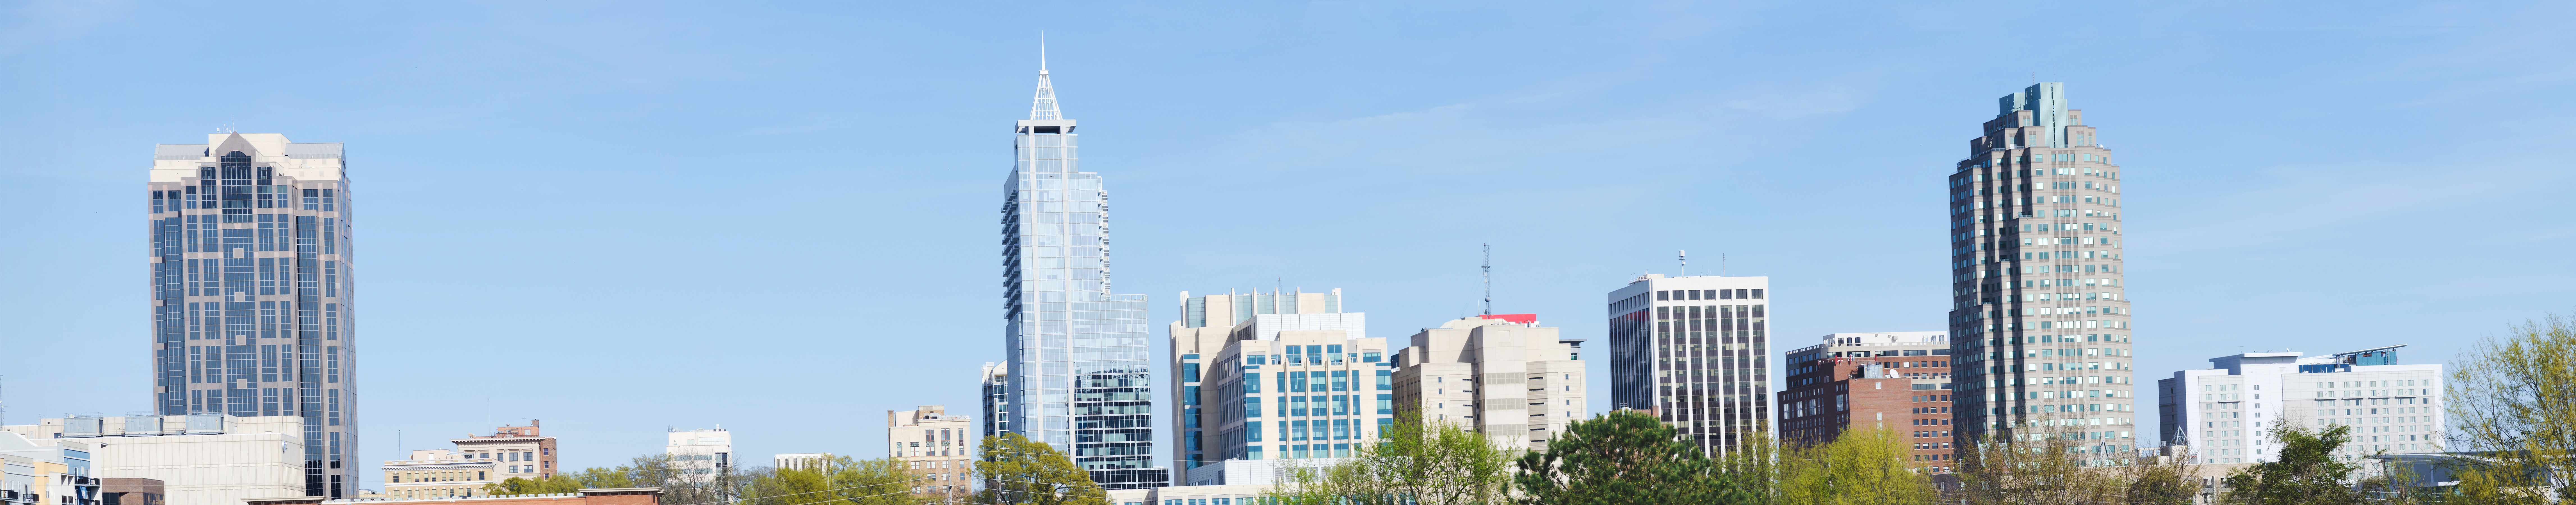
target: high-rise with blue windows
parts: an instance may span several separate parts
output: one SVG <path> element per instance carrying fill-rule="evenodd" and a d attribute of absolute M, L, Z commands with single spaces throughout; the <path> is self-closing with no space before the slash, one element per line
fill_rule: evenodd
<path fill-rule="evenodd" d="M 216 133 L 204 144 L 158 144 L 148 182 L 149 264 L 156 410 L 163 415 L 301 416 L 304 484 L 307 496 L 345 497 L 355 488 L 354 465 L 342 464 L 358 455 L 349 180 L 339 143 L 292 143 L 280 134 Z"/>
<path fill-rule="evenodd" d="M 1030 117 L 1015 123 L 1015 163 L 1003 189 L 1002 222 L 1007 362 L 1007 379 L 1005 408 L 995 408 L 989 430 L 995 433 L 1019 433 L 1065 451 L 1101 485 L 1113 489 L 1153 488 L 1169 483 L 1169 470 L 1155 465 L 1149 345 L 1147 341 L 1145 294 L 1112 294 L 1106 192 L 1099 174 L 1080 170 L 1075 120 L 1062 117 L 1047 70 L 1042 67 Z"/>

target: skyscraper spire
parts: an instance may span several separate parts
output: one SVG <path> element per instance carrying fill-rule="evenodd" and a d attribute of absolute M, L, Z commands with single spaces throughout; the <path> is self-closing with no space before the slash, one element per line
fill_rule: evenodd
<path fill-rule="evenodd" d="M 1039 80 L 1030 117 L 1031 120 L 1049 120 L 1062 119 L 1053 92 L 1048 70 L 1046 68 L 1046 57 L 1043 36 L 1041 42 L 1041 68 L 1038 73 Z"/>

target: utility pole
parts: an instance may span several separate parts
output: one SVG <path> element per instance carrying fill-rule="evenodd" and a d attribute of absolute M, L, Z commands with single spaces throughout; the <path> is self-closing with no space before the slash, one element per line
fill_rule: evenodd
<path fill-rule="evenodd" d="M 1483 256 L 1483 267 L 1484 298 L 1483 315 L 1492 315 L 1491 304 L 1491 270 L 1490 243 L 1481 243 Z"/>

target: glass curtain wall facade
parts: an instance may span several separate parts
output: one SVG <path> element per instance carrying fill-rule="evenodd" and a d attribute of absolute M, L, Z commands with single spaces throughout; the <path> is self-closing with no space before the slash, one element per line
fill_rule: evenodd
<path fill-rule="evenodd" d="M 1971 153 L 1948 178 L 1955 301 L 1950 316 L 1958 425 L 1956 445 L 1964 447 L 1978 435 L 2067 438 L 2087 452 L 2116 452 L 2135 425 L 2129 301 L 2126 297 L 2119 166 L 2110 163 L 2111 153 L 2100 145 L 2094 128 L 2082 124 L 2082 110 L 2067 109 L 2063 83 L 2041 83 L 1999 99 L 1999 116 L 1986 122 L 1981 136 L 1971 141 Z"/>
<path fill-rule="evenodd" d="M 164 415 L 301 416 L 306 495 L 341 498 L 355 488 L 355 478 L 342 459 L 358 455 L 355 376 L 351 201 L 339 143 L 290 143 L 282 134 L 212 134 L 207 144 L 159 144 L 148 184 L 149 244 L 157 411 Z"/>
<path fill-rule="evenodd" d="M 995 432 L 1017 432 L 1065 451 L 1101 485 L 1111 488 L 1151 488 L 1168 483 L 1168 469 L 1155 467 L 1145 294 L 1112 294 L 1106 196 L 1099 174 L 1078 170 L 1076 122 L 1060 115 L 1047 70 L 1041 70 L 1030 119 L 1015 123 L 1016 164 L 1004 187 L 1003 217 L 1008 401 L 1006 420 L 993 422 Z"/>

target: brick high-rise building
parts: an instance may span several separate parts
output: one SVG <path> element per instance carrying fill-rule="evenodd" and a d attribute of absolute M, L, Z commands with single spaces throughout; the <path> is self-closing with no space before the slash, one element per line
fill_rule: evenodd
<path fill-rule="evenodd" d="M 1954 467 L 1950 344 L 1947 332 L 1829 333 L 1818 345 L 1787 351 L 1784 389 L 1779 394 L 1782 441 L 1796 446 L 1826 443 L 1847 432 L 1872 427 L 1895 431 L 1908 438 L 1913 446 L 1912 465 L 1935 473 L 1948 472 Z"/>
<path fill-rule="evenodd" d="M 2088 437 L 2135 429 L 2129 303 L 2125 296 L 2121 172 L 2090 126 L 2082 125 L 2082 111 L 2066 108 L 2063 83 L 2040 83 L 2000 99 L 1998 116 L 1984 124 L 1982 135 L 1969 141 L 1971 153 L 1948 178 L 1954 304 L 1950 318 L 1962 445 L 1985 433 L 2042 432 Z"/>

